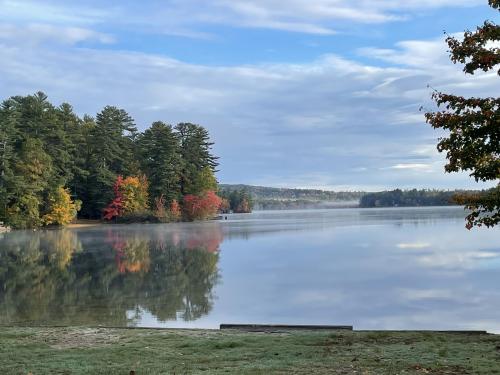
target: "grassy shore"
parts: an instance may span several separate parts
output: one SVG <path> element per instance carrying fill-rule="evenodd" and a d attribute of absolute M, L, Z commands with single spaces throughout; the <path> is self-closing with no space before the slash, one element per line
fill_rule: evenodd
<path fill-rule="evenodd" d="M 352 332 L 348 331 L 251 333 L 238 331 L 110 329 L 98 328 L 4 328 L 0 329 L 0 369 L 2 374 L 182 374 L 202 373 L 207 374 L 231 373 L 246 374 L 404 374 L 500 374 L 500 336 L 494 335 L 406 332 Z"/>

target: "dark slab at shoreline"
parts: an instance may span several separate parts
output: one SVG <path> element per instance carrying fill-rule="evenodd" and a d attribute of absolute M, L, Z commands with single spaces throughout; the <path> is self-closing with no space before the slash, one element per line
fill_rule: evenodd
<path fill-rule="evenodd" d="M 270 324 L 221 324 L 220 327 L 221 330 L 228 329 L 234 329 L 248 331 L 258 331 L 277 330 L 281 329 L 286 330 L 345 330 L 353 331 L 353 326 L 335 325 L 292 325 Z"/>

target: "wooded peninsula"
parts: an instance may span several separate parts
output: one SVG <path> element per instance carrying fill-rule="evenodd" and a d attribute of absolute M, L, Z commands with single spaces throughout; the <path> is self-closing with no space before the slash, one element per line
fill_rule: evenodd
<path fill-rule="evenodd" d="M 50 103 L 43 92 L 32 95 L 10 97 L 0 105 L 0 221 L 14 228 L 34 228 L 45 225 L 66 225 L 76 218 L 101 219 L 128 222 L 137 221 L 163 222 L 204 219 L 214 216 L 219 209 L 247 212 L 251 207 L 244 194 L 233 194 L 224 200 L 216 194 L 217 184 L 215 176 L 218 158 L 214 156 L 208 131 L 200 125 L 182 122 L 173 127 L 161 121 L 155 122 L 143 132 L 139 132 L 133 119 L 125 110 L 106 105 L 95 117 L 87 116 L 79 117 L 68 102 L 57 106 Z"/>

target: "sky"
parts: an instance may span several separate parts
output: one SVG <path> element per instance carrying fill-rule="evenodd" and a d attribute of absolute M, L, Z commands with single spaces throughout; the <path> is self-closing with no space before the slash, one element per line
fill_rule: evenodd
<path fill-rule="evenodd" d="M 44 91 L 53 104 L 72 103 L 76 113 L 94 115 L 106 105 L 114 105 L 128 111 L 141 131 L 158 119 L 168 123 L 190 122 L 202 125 L 208 129 L 215 143 L 214 152 L 220 159 L 218 178 L 220 182 L 283 187 L 317 188 L 332 190 L 377 190 L 398 188 L 483 188 L 466 174 L 444 174 L 445 157 L 436 151 L 437 138 L 443 135 L 426 124 L 421 108 L 433 111 L 432 90 L 470 96 L 498 96 L 498 79 L 494 72 L 467 76 L 449 60 L 443 33 L 456 34 L 474 28 L 487 19 L 498 22 L 498 12 L 489 7 L 486 0 L 168 0 L 119 1 L 0 0 L 0 95 L 2 99 Z"/>

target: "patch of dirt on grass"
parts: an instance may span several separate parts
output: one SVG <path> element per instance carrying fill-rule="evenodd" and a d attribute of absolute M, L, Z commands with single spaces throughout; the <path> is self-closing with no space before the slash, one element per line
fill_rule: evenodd
<path fill-rule="evenodd" d="M 70 329 L 53 329 L 43 330 L 36 334 L 37 339 L 46 343 L 52 348 L 57 349 L 84 348 L 90 348 L 98 346 L 107 346 L 116 343 L 120 340 L 121 336 L 117 334 L 113 331 L 108 329 L 90 328 L 72 328 Z"/>
<path fill-rule="evenodd" d="M 162 335 L 170 335 L 174 334 L 178 336 L 192 337 L 209 338 L 216 338 L 235 337 L 239 336 L 252 337 L 259 337 L 267 335 L 278 336 L 291 336 L 291 332 L 283 331 L 276 332 L 252 331 L 248 331 L 233 329 L 220 330 L 210 329 L 171 329 L 173 330 L 165 329 L 167 330 L 149 331 L 145 335 L 153 334 Z"/>
<path fill-rule="evenodd" d="M 429 367 L 427 368 L 419 365 L 415 365 L 410 368 L 417 371 L 417 373 L 436 375 L 466 375 L 470 374 L 466 369 L 460 366 L 444 366 L 437 368 L 433 368 Z"/>
<path fill-rule="evenodd" d="M 131 331 L 135 337 L 145 338 L 150 337 L 166 337 L 172 339 L 177 339 L 181 340 L 184 338 L 206 338 L 208 339 L 222 337 L 225 335 L 219 331 L 215 330 L 191 329 L 167 329 L 149 330 L 145 330 L 131 330 Z"/>

